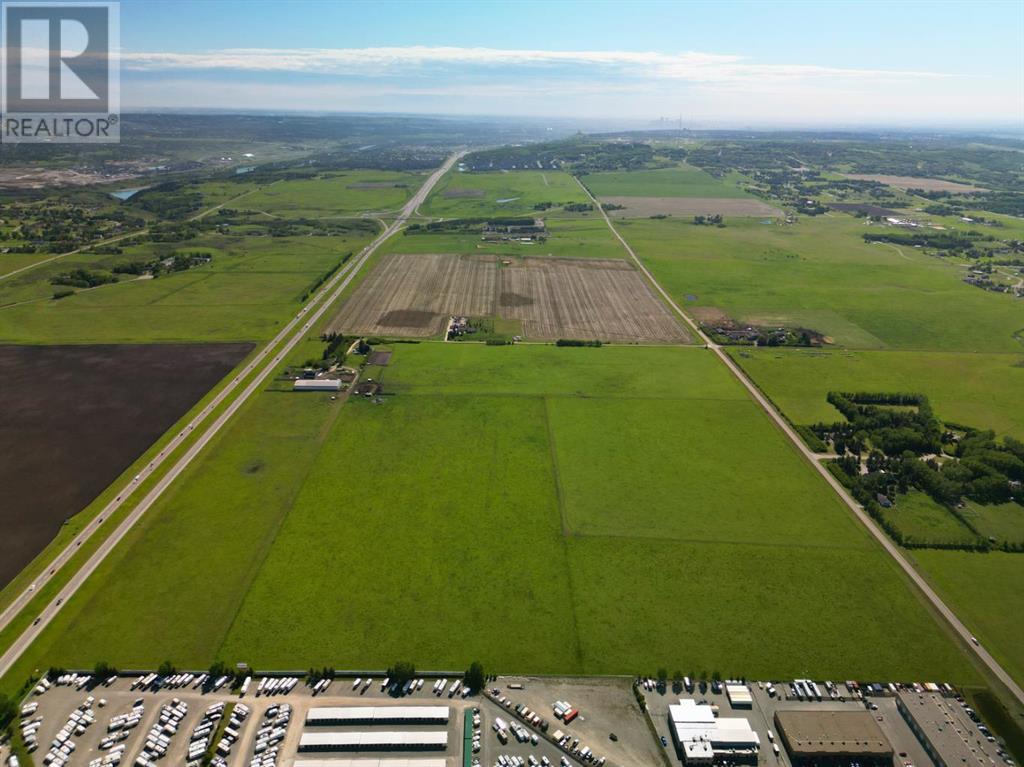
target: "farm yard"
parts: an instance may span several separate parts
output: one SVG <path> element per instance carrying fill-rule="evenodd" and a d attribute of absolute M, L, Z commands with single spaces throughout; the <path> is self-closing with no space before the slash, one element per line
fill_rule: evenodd
<path fill-rule="evenodd" d="M 271 387 L 247 406 L 232 427 L 137 528 L 45 632 L 14 672 L 41 662 L 90 666 L 100 655 L 118 665 L 154 666 L 164 659 L 200 667 L 216 657 L 266 667 L 301 667 L 344 659 L 352 667 L 381 667 L 403 656 L 426 668 L 459 667 L 474 656 L 496 671 L 627 674 L 660 663 L 691 663 L 735 675 L 817 673 L 827 676 L 973 679 L 973 672 L 932 620 L 885 557 L 708 351 L 695 347 L 607 347 L 600 349 L 426 343 L 397 345 L 382 378 L 389 397 L 337 404 L 322 396 L 294 396 Z M 372 490 L 356 481 L 370 459 L 376 465 Z M 816 630 L 793 632 L 792 625 L 807 620 L 810 605 Z M 755 480 L 767 465 L 776 482 Z"/>
<path fill-rule="evenodd" d="M 5 388 L 5 416 L 0 422 L 0 445 L 5 457 L 0 464 L 0 485 L 5 489 L 1 523 L 5 534 L 0 539 L 0 584 L 6 584 L 48 544 L 66 520 L 84 508 L 254 347 L 251 343 L 228 344 L 63 346 L 0 346 L 0 374 Z"/>
<path fill-rule="evenodd" d="M 681 343 L 689 339 L 685 331 L 656 298 L 639 273 L 623 260 L 526 258 L 500 260 L 492 256 L 398 255 L 384 257 L 330 324 L 331 330 L 344 333 L 425 337 L 441 335 L 450 316 L 497 317 L 521 321 L 526 338 L 545 340 L 566 338 L 620 342 L 639 341 Z"/>

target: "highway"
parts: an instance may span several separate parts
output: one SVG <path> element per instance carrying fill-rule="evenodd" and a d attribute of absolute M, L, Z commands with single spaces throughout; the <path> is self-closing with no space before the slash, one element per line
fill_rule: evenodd
<path fill-rule="evenodd" d="M 111 533 L 57 594 L 40 612 L 35 620 L 12 644 L 0 658 L 0 676 L 4 675 L 115 547 L 252 395 L 261 390 L 265 380 L 280 367 L 287 355 L 306 335 L 309 330 L 335 302 L 380 245 L 397 232 L 425 199 L 438 181 L 464 153 L 455 153 L 431 175 L 404 207 L 398 217 L 349 264 L 332 277 L 282 330 L 183 428 L 145 468 L 125 485 L 117 495 L 57 556 L 38 579 L 19 595 L 0 615 L 0 631 L 7 627 L 37 592 L 132 494 L 149 476 L 160 469 L 170 456 L 220 404 L 229 399 L 244 379 L 259 368 L 256 376 L 205 430 Z M 284 342 L 276 353 L 270 353 Z"/>
<path fill-rule="evenodd" d="M 911 564 L 896 545 L 853 498 L 818 458 L 806 445 L 786 419 L 724 349 L 708 337 L 699 326 L 668 294 L 639 259 L 631 247 L 619 233 L 602 207 L 578 177 L 577 182 L 603 217 L 607 225 L 629 255 L 631 259 L 662 297 L 705 344 L 707 348 L 717 356 L 803 456 L 824 479 L 856 517 L 902 569 L 924 596 L 992 673 L 1007 687 L 1020 703 L 1024 706 L 1024 691 L 985 648 L 976 643 L 972 633 L 943 601 L 926 580 Z"/>

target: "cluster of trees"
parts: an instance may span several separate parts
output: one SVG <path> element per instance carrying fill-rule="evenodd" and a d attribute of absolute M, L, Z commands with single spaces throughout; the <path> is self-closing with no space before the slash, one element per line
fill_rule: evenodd
<path fill-rule="evenodd" d="M 578 135 L 567 140 L 514 146 L 508 146 L 474 153 L 465 157 L 462 164 L 474 171 L 525 169 L 566 169 L 578 175 L 584 175 L 590 172 L 638 169 L 650 166 L 655 161 L 655 153 L 651 146 L 642 142 L 608 142 L 592 137 Z"/>
<path fill-rule="evenodd" d="M 603 343 L 599 340 L 593 340 L 563 339 L 557 339 L 555 345 L 559 347 L 601 347 Z"/>
<path fill-rule="evenodd" d="M 706 225 L 711 226 L 724 227 L 725 225 L 723 217 L 721 214 L 708 215 L 710 216 L 698 215 L 693 216 L 693 224 L 700 226 Z"/>
<path fill-rule="evenodd" d="M 977 534 L 977 529 L 958 511 L 964 497 L 981 504 L 995 504 L 1022 499 L 1021 484 L 1024 480 L 1024 443 L 1009 436 L 998 442 L 993 431 L 982 431 L 960 426 L 947 431 L 935 416 L 926 397 L 919 394 L 897 393 L 848 393 L 830 392 L 827 400 L 847 418 L 845 423 L 813 425 L 810 432 L 822 442 L 831 441 L 838 456 L 830 464 L 830 469 L 898 543 L 905 545 L 921 545 L 966 548 L 987 548 L 990 544 L 979 535 L 975 543 L 910 541 L 886 519 L 877 503 L 880 496 L 892 499 L 915 488 L 925 493 L 963 521 L 966 526 Z M 1003 544 L 1009 551 L 1024 548 L 1017 545 Z"/>
<path fill-rule="evenodd" d="M 430 233 L 475 233 L 483 231 L 485 226 L 498 227 L 533 227 L 535 222 L 533 218 L 517 217 L 506 217 L 504 218 L 465 218 L 437 221 L 424 224 L 416 223 L 410 224 L 405 230 L 406 235 Z"/>
<path fill-rule="evenodd" d="M 883 242 L 910 247 L 917 246 L 927 247 L 967 256 L 976 256 L 981 254 L 975 247 L 982 242 L 991 242 L 996 239 L 992 236 L 973 231 L 963 233 L 947 231 L 921 230 L 909 231 L 866 232 L 862 235 L 865 242 Z"/>
<path fill-rule="evenodd" d="M 59 273 L 50 279 L 50 284 L 83 289 L 96 287 L 105 284 L 114 283 L 118 281 L 117 277 L 105 271 L 95 271 L 83 268 L 77 268 L 66 272 Z"/>
<path fill-rule="evenodd" d="M 151 274 L 156 277 L 163 273 L 169 273 L 185 271 L 191 268 L 209 263 L 213 257 L 211 253 L 202 251 L 192 251 L 184 253 L 177 253 L 167 256 L 158 256 L 151 259 L 141 259 L 113 266 L 111 271 L 116 274 L 129 274 L 134 275 Z"/>
<path fill-rule="evenodd" d="M 594 210 L 593 204 L 589 203 L 571 203 L 563 205 L 563 210 L 570 212 L 579 212 L 581 213 L 590 212 Z"/>
<path fill-rule="evenodd" d="M 126 201 L 124 205 L 144 210 L 166 220 L 177 221 L 197 212 L 203 207 L 203 196 L 197 185 L 180 181 L 169 181 L 140 191 Z"/>

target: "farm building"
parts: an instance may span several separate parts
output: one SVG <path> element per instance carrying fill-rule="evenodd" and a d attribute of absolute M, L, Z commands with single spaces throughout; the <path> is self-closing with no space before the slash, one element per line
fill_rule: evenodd
<path fill-rule="evenodd" d="M 795 767 L 802 765 L 848 765 L 854 763 L 884 767 L 892 764 L 893 748 L 869 711 L 852 709 L 848 710 L 795 710 L 777 711 L 774 716 L 775 725 L 782 741 Z"/>
<path fill-rule="evenodd" d="M 410 725 L 443 725 L 448 723 L 450 716 L 450 709 L 446 706 L 349 706 L 347 707 L 315 707 L 308 710 L 305 722 L 306 726 L 362 725 L 400 723 Z"/>
<path fill-rule="evenodd" d="M 710 706 L 696 703 L 694 699 L 682 698 L 677 705 L 670 705 L 668 718 L 670 731 L 678 754 L 686 764 L 706 765 L 722 761 L 756 764 L 760 742 L 759 737 L 745 718 L 716 718 Z"/>
<path fill-rule="evenodd" d="M 337 392 L 341 390 L 341 379 L 299 379 L 294 381 L 293 387 L 293 391 L 326 391 Z"/>
<path fill-rule="evenodd" d="M 298 748 L 299 752 L 370 751 L 401 751 L 446 750 L 448 745 L 448 734 L 446 729 L 439 731 L 361 731 L 339 732 L 304 732 L 301 736 Z"/>

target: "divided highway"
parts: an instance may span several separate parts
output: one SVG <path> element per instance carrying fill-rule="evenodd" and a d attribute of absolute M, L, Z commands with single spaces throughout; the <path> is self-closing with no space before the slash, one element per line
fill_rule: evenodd
<path fill-rule="evenodd" d="M 6 674 L 16 661 L 112 550 L 252 395 L 261 390 L 264 382 L 282 363 L 289 353 L 305 336 L 308 331 L 336 301 L 380 245 L 396 233 L 423 202 L 440 179 L 464 153 L 456 153 L 431 175 L 403 208 L 399 216 L 348 265 L 331 278 L 284 328 L 177 434 L 57 556 L 42 575 L 0 614 L 0 631 L 7 627 L 40 589 L 131 495 L 152 474 L 157 471 L 219 405 L 230 399 L 245 378 L 258 369 L 256 376 L 212 423 L 206 426 L 199 437 L 104 541 L 52 600 L 42 610 L 32 625 L 21 634 L 0 658 L 0 676 Z"/>
<path fill-rule="evenodd" d="M 619 233 L 600 204 L 581 181 L 577 177 L 577 182 L 603 217 L 608 227 L 619 241 L 637 267 L 675 312 L 722 362 L 781 431 L 787 436 L 794 446 L 811 464 L 918 588 L 925 597 L 988 668 L 1011 692 L 1020 703 L 1024 705 L 1024 691 L 985 648 L 976 643 L 971 632 L 942 600 L 926 580 L 910 563 L 896 545 L 852 497 L 818 457 L 809 449 L 790 424 L 727 352 L 704 333 L 699 326 L 666 292 L 640 260 L 631 247 Z"/>

